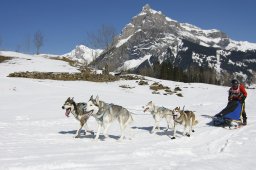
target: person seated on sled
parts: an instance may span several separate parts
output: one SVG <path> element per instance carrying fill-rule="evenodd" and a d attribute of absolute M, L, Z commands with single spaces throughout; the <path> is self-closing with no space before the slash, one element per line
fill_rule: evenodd
<path fill-rule="evenodd" d="M 231 101 L 237 100 L 235 101 L 240 101 L 242 105 L 242 111 L 243 125 L 246 125 L 247 123 L 247 118 L 245 110 L 245 100 L 247 96 L 247 93 L 243 84 L 241 83 L 239 83 L 239 81 L 235 79 L 234 78 L 231 82 L 231 86 L 232 85 L 229 90 L 229 94 L 228 99 L 229 103 Z"/>

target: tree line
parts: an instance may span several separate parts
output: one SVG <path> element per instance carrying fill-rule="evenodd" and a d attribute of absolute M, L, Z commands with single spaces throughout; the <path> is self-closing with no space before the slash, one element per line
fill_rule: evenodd
<path fill-rule="evenodd" d="M 170 62 L 166 61 L 160 64 L 159 62 L 154 64 L 153 68 L 145 68 L 141 69 L 138 73 L 142 75 L 149 76 L 166 80 L 170 80 L 175 81 L 188 83 L 193 82 L 203 83 L 220 85 L 220 80 L 217 79 L 217 74 L 215 70 L 210 68 L 196 66 L 194 65 L 189 66 L 187 69 L 183 69 L 180 67 L 174 65 Z"/>

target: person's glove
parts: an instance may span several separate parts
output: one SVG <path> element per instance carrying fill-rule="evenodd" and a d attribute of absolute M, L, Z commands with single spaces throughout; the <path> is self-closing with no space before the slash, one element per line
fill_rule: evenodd
<path fill-rule="evenodd" d="M 228 99 L 229 102 L 233 100 L 233 97 L 231 95 Z"/>

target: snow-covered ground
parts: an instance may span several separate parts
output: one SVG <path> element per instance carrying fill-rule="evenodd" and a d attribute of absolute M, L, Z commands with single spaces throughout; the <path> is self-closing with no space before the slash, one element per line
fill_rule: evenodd
<path fill-rule="evenodd" d="M 219 127 L 214 127 L 207 124 L 211 121 L 201 115 L 207 114 L 214 115 L 226 106 L 228 87 L 193 83 L 189 84 L 148 78 L 150 84 L 154 82 L 159 82 L 174 89 L 178 85 L 182 90 L 183 97 L 172 95 L 153 94 L 148 86 L 139 86 L 135 80 L 106 83 L 99 83 L 83 81 L 61 81 L 12 78 L 5 77 L 11 72 L 18 71 L 64 71 L 73 72 L 78 71 L 64 62 L 40 57 L 22 55 L 17 53 L 1 52 L 5 55 L 13 54 L 16 58 L 0 64 L 0 169 L 21 170 L 76 169 L 91 169 L 95 170 L 102 169 L 106 170 L 119 169 L 129 170 L 133 169 L 144 170 L 150 169 L 185 170 L 214 170 L 218 169 L 233 170 L 253 170 L 256 166 L 255 158 L 256 154 L 256 124 L 255 104 L 256 98 L 254 89 L 247 89 L 248 97 L 246 101 L 246 106 L 248 118 L 248 125 L 240 129 L 230 130 Z M 109 131 L 110 138 L 95 142 L 89 134 L 78 139 L 74 137 L 79 124 L 74 117 L 67 118 L 61 108 L 65 100 L 69 97 L 74 97 L 76 102 L 87 102 L 91 95 L 99 95 L 100 100 L 121 105 L 133 112 L 134 121 L 131 126 L 130 139 L 128 138 L 119 143 L 117 139 L 120 134 L 118 123 L 114 122 Z M 148 113 L 143 113 L 142 106 L 152 100 L 157 105 L 172 108 L 179 106 L 195 111 L 199 122 L 190 138 L 181 136 L 183 128 L 179 126 L 177 139 L 171 140 L 172 131 L 166 132 L 160 131 L 155 134 L 149 134 L 154 122 L 152 116 Z M 96 130 L 97 125 L 95 120 L 92 116 L 87 123 L 90 128 Z M 119 87 L 121 85 L 128 85 L 136 88 L 126 89 Z M 165 127 L 167 123 L 163 121 L 160 126 Z"/>

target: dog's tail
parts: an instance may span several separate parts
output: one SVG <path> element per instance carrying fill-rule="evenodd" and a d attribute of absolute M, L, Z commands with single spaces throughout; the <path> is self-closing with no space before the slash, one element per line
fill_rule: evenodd
<path fill-rule="evenodd" d="M 125 124 L 125 127 L 129 127 L 127 129 L 127 135 L 130 137 L 127 137 L 131 140 L 133 137 L 134 139 L 135 133 L 131 127 L 130 127 L 133 121 L 134 121 L 132 115 L 134 113 L 129 112 L 129 116 L 128 119 Z"/>
<path fill-rule="evenodd" d="M 134 120 L 132 114 L 135 114 L 131 112 L 128 113 L 130 113 L 129 116 L 130 114 L 129 119 L 129 124 L 133 122 Z"/>
<path fill-rule="evenodd" d="M 198 120 L 196 120 L 195 114 L 192 114 L 192 126 L 194 126 L 198 124 Z"/>
<path fill-rule="evenodd" d="M 185 106 L 184 104 L 182 112 L 184 112 Z"/>
<path fill-rule="evenodd" d="M 199 123 L 198 120 L 194 120 L 196 121 L 193 121 L 193 126 L 197 125 Z"/>

